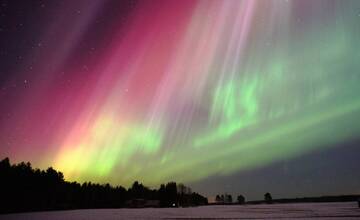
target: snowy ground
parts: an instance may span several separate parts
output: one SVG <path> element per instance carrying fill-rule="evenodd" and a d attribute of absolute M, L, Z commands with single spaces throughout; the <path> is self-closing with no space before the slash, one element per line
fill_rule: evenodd
<path fill-rule="evenodd" d="M 191 208 L 156 208 L 134 209 L 98 209 L 82 210 L 60 211 L 25 213 L 18 214 L 0 215 L 0 219 L 25 219 L 30 220 L 41 219 L 58 220 L 62 219 L 75 220 L 83 220 L 87 219 L 91 220 L 128 219 L 295 219 L 353 219 L 360 219 L 360 209 L 355 202 L 345 202 L 343 203 L 315 203 L 293 204 L 252 205 L 238 206 L 239 205 L 225 206 L 207 206 Z"/>

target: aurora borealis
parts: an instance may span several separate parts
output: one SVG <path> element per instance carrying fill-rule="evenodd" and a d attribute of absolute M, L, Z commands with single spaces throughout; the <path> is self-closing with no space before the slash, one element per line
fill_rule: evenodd
<path fill-rule="evenodd" d="M 68 180 L 106 182 L 127 185 L 138 179 L 150 186 L 172 180 L 185 183 L 198 182 L 216 175 L 228 176 L 270 166 L 279 162 L 326 150 L 346 141 L 360 138 L 360 1 L 324 0 L 172 1 L 140 1 L 81 0 L 77 1 L 1 1 L 1 35 L 0 156 L 8 156 L 16 161 L 30 161 L 36 166 L 43 167 L 52 166 L 64 173 Z M 360 181 L 355 174 L 354 181 Z"/>

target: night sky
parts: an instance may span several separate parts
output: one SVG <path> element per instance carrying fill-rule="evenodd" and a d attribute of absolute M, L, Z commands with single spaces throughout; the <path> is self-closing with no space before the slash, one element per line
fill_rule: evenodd
<path fill-rule="evenodd" d="M 360 0 L 324 0 L 174 1 L 60 0 L 48 1 L 0 0 L 0 158 L 9 157 L 13 162 L 30 161 L 34 167 L 45 168 L 51 166 L 63 172 L 67 180 L 88 181 L 128 186 L 136 179 L 153 188 L 166 181 L 182 182 L 208 197 L 222 193 L 243 194 L 249 199 L 261 199 L 265 192 L 270 191 L 274 198 L 346 194 L 360 193 Z"/>

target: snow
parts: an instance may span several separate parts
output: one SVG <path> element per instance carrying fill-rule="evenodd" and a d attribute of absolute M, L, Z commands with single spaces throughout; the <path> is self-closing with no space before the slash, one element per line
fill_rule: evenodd
<path fill-rule="evenodd" d="M 133 209 L 98 209 L 78 210 L 56 211 L 25 213 L 0 215 L 0 219 L 12 219 L 16 220 L 21 219 L 34 220 L 32 219 L 57 220 L 63 219 L 74 220 L 83 220 L 87 219 L 91 220 L 130 219 L 215 219 L 294 219 L 317 219 L 321 220 L 328 219 L 360 219 L 360 209 L 356 202 L 343 202 L 341 203 L 316 203 L 288 204 L 256 205 L 229 205 L 207 206 L 188 208 L 155 208 Z"/>

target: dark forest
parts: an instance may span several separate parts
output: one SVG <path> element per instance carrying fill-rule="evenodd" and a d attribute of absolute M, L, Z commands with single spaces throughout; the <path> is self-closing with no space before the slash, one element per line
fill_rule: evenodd
<path fill-rule="evenodd" d="M 0 201 L 1 199 L 0 213 L 22 212 L 52 210 L 75 209 L 110 208 L 117 208 L 128 207 L 132 208 L 149 207 L 176 207 L 180 206 L 184 207 L 193 206 L 204 205 L 208 203 L 207 198 L 197 193 L 191 191 L 191 189 L 182 184 L 178 184 L 175 182 L 170 182 L 166 184 L 161 184 L 158 189 L 151 189 L 136 181 L 132 185 L 129 189 L 119 186 L 113 186 L 109 184 L 100 184 L 88 182 L 81 183 L 65 181 L 62 173 L 50 167 L 46 170 L 34 169 L 29 162 L 25 163 L 11 164 L 9 158 L 5 158 L 0 163 Z"/>

